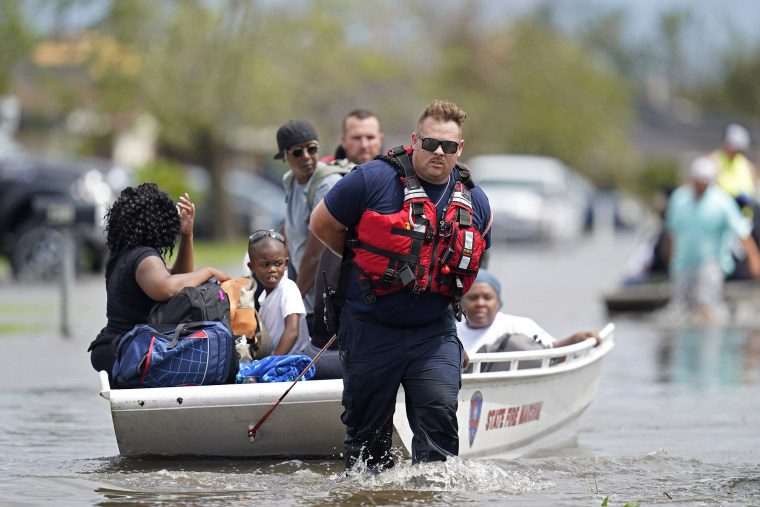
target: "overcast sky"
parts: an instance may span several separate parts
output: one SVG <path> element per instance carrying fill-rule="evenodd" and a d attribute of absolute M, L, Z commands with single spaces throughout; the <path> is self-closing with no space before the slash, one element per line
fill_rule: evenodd
<path fill-rule="evenodd" d="M 729 50 L 738 38 L 754 46 L 760 45 L 760 0 L 483 0 L 483 23 L 500 22 L 509 17 L 521 16 L 544 5 L 551 5 L 556 11 L 555 21 L 570 31 L 577 31 L 594 16 L 621 10 L 627 14 L 624 29 L 625 41 L 638 47 L 655 45 L 660 33 L 659 23 L 661 14 L 678 10 L 691 12 L 691 22 L 684 34 L 683 48 L 688 59 L 687 65 L 709 67 L 717 62 L 719 56 Z M 71 14 L 65 23 L 73 28 L 81 28 L 101 16 L 104 8 L 111 0 L 103 0 L 70 10 Z M 33 18 L 40 26 L 50 25 L 49 9 L 36 9 Z M 311 0 L 261 0 L 260 5 L 290 5 L 295 7 Z M 445 9 L 448 2 L 461 6 L 461 0 L 440 0 L 437 4 L 439 8 Z M 226 0 L 204 0 L 212 4 L 223 6 Z M 367 2 L 367 10 L 373 9 L 372 3 Z M 37 2 L 26 4 L 40 6 Z"/>
<path fill-rule="evenodd" d="M 692 12 L 695 20 L 696 24 L 705 24 L 710 30 L 709 38 L 723 39 L 727 25 L 731 25 L 744 35 L 757 41 L 758 37 L 758 23 L 760 19 L 760 3 L 756 0 L 555 0 L 551 1 L 535 0 L 489 0 L 489 18 L 497 19 L 504 15 L 516 15 L 523 14 L 545 4 L 552 5 L 560 16 L 559 21 L 571 25 L 587 19 L 593 13 L 609 12 L 621 10 L 628 13 L 628 27 L 630 35 L 635 38 L 645 37 L 656 31 L 660 14 L 678 9 Z"/>

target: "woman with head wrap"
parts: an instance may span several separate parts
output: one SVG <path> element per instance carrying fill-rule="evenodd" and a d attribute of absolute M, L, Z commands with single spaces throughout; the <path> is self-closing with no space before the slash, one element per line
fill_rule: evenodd
<path fill-rule="evenodd" d="M 467 318 L 457 323 L 458 336 L 467 354 L 515 350 L 526 350 L 565 346 L 580 342 L 590 337 L 596 338 L 598 345 L 602 341 L 596 332 L 579 332 L 559 342 L 530 318 L 506 314 L 498 310 L 502 307 L 500 283 L 494 275 L 481 268 L 474 283 L 462 300 L 462 305 Z"/>

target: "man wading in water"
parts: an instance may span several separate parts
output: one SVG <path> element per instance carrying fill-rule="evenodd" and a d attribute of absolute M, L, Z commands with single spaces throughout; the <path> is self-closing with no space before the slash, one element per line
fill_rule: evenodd
<path fill-rule="evenodd" d="M 394 466 L 391 451 L 392 422 L 398 388 L 404 385 L 408 418 L 413 431 L 412 462 L 439 461 L 458 454 L 457 400 L 464 355 L 456 334 L 455 317 L 461 318 L 460 300 L 476 276 L 481 255 L 490 244 L 491 213 L 486 195 L 470 180 L 468 168 L 456 164 L 463 148 L 462 125 L 467 115 L 452 102 L 434 101 L 423 112 L 411 137 L 412 146 L 395 148 L 386 156 L 356 167 L 332 188 L 312 212 L 311 229 L 336 255 L 346 251 L 347 269 L 342 269 L 338 300 L 342 305 L 338 334 L 343 372 L 343 421 L 346 425 L 345 456 L 347 469 L 363 459 L 370 470 L 379 471 Z"/>

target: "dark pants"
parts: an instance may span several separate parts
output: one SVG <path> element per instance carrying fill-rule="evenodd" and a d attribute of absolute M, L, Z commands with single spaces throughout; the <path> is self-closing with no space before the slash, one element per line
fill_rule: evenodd
<path fill-rule="evenodd" d="M 453 316 L 449 312 L 433 323 L 421 326 L 396 328 L 358 320 L 344 313 L 341 317 L 339 336 L 344 385 L 342 420 L 346 426 L 345 453 L 346 466 L 350 469 L 358 459 L 364 460 L 370 469 L 379 470 L 392 467 L 391 444 L 396 397 L 400 384 L 404 387 L 407 416 L 414 435 L 412 443 L 412 463 L 444 460 L 449 456 L 458 454 L 457 396 L 461 385 L 462 349 L 457 337 Z"/>
<path fill-rule="evenodd" d="M 111 379 L 112 371 L 115 360 L 115 356 L 111 347 L 111 343 L 106 342 L 97 345 L 91 349 L 91 364 L 96 371 L 100 371 L 103 370 L 107 372 L 110 380 Z"/>

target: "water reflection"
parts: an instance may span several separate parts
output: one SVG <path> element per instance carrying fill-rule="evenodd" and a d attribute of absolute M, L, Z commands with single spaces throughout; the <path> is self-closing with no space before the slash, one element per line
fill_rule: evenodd
<path fill-rule="evenodd" d="M 719 328 L 686 328 L 675 330 L 663 330 L 657 355 L 658 361 L 658 381 L 692 388 L 696 390 L 745 383 L 753 383 L 758 380 L 758 365 L 760 365 L 760 330 L 754 329 Z"/>

